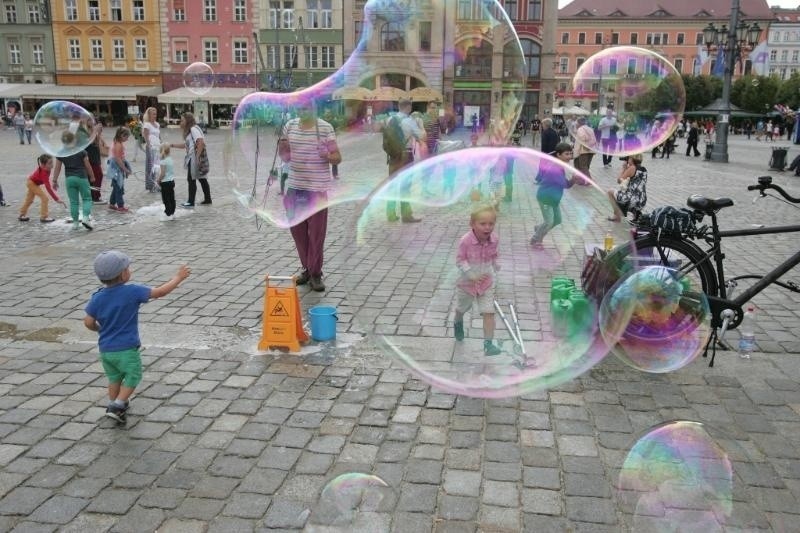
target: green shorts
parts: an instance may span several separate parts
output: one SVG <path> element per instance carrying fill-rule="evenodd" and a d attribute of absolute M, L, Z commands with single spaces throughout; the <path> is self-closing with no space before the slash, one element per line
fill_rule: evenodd
<path fill-rule="evenodd" d="M 100 357 L 104 370 L 108 378 L 110 383 L 122 383 L 125 387 L 134 388 L 142 381 L 142 366 L 139 348 L 134 348 L 112 352 L 101 352 Z"/>

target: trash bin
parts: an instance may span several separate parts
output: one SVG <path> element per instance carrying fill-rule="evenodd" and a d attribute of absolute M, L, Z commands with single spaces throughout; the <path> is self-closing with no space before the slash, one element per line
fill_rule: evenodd
<path fill-rule="evenodd" d="M 711 159 L 712 153 L 714 147 L 714 143 L 712 142 L 706 142 L 706 147 L 704 159 L 708 161 L 712 160 Z"/>
<path fill-rule="evenodd" d="M 787 165 L 787 159 L 788 147 L 772 147 L 772 153 L 769 164 L 769 169 L 774 170 L 783 171 Z"/>

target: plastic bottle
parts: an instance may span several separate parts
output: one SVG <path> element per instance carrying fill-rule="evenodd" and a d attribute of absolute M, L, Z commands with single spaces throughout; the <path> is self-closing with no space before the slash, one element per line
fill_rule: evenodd
<path fill-rule="evenodd" d="M 741 358 L 750 359 L 752 352 L 756 349 L 755 332 L 756 319 L 755 314 L 755 308 L 752 306 L 748 306 L 743 318 L 742 322 L 739 327 L 740 333 L 740 337 L 738 350 Z"/>
<path fill-rule="evenodd" d="M 604 250 L 605 252 L 609 252 L 613 249 L 614 245 L 614 239 L 612 234 L 609 230 L 605 236 L 603 246 L 604 244 Z"/>

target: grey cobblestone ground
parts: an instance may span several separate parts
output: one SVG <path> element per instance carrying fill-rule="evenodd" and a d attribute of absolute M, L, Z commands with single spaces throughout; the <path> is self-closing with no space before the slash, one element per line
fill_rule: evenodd
<path fill-rule="evenodd" d="M 653 531 L 697 513 L 690 502 L 675 515 L 652 516 L 633 524 L 630 505 L 617 493 L 616 478 L 628 450 L 642 431 L 675 418 L 702 422 L 723 430 L 736 478 L 732 511 L 725 529 L 795 531 L 800 507 L 800 299 L 795 295 L 769 290 L 755 300 L 761 310 L 758 354 L 749 363 L 723 352 L 715 369 L 699 361 L 670 375 L 642 375 L 609 358 L 580 378 L 554 388 L 504 400 L 482 400 L 439 393 L 379 356 L 368 342 L 360 342 L 346 313 L 341 317 L 341 346 L 300 357 L 256 353 L 265 272 L 293 273 L 296 262 L 288 232 L 265 227 L 261 232 L 235 215 L 223 180 L 214 180 L 215 206 L 186 214 L 170 226 L 142 214 L 125 218 L 96 209 L 97 229 L 90 234 L 15 220 L 24 177 L 32 170 L 36 149 L 14 146 L 13 132 L 0 131 L 5 167 L 1 182 L 12 205 L 0 211 L 0 531 L 205 531 L 334 530 L 320 506 L 321 489 L 338 474 L 361 472 L 377 475 L 390 486 L 379 503 L 345 531 Z M 167 278 L 181 261 L 193 266 L 193 276 L 170 296 L 142 308 L 145 378 L 133 401 L 128 429 L 109 428 L 103 423 L 105 381 L 92 334 L 81 329 L 82 307 L 97 284 L 89 269 L 94 253 L 111 246 L 123 248 L 134 258 L 134 280 L 151 284 Z M 738 205 L 721 213 L 724 227 L 797 222 L 796 211 L 775 201 L 752 204 L 744 186 L 766 170 L 770 146 L 733 139 L 731 165 L 721 166 L 674 154 L 671 160 L 648 161 L 650 206 L 682 203 L 689 194 L 730 195 Z M 343 267 L 347 260 L 349 204 L 333 208 L 327 253 L 329 291 L 323 295 L 302 292 L 305 308 L 320 301 L 347 309 Z M 727 250 L 730 272 L 762 271 L 796 248 L 796 235 L 733 240 Z M 343 142 L 342 178 L 369 180 L 371 172 L 384 173 L 360 144 L 380 143 L 375 137 Z M 215 174 L 224 139 L 219 131 L 209 138 Z M 154 201 L 153 196 L 131 189 L 129 202 L 136 207 Z M 595 179 L 609 187 L 615 176 L 595 162 Z M 797 193 L 800 178 L 776 174 L 776 180 Z"/>

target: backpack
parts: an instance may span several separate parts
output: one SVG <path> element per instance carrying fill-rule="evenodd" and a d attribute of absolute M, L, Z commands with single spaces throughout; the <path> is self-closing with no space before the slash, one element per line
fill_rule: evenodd
<path fill-rule="evenodd" d="M 400 123 L 400 119 L 395 115 L 390 119 L 382 129 L 383 139 L 383 149 L 389 159 L 397 160 L 401 159 L 406 149 L 405 135 L 403 133 Z"/>
<path fill-rule="evenodd" d="M 690 230 L 695 228 L 695 218 L 694 214 L 691 210 L 684 208 L 678 208 L 670 206 L 664 206 L 655 209 L 650 215 L 650 225 L 654 228 L 660 228 L 664 233 L 679 234 L 685 234 Z"/>

